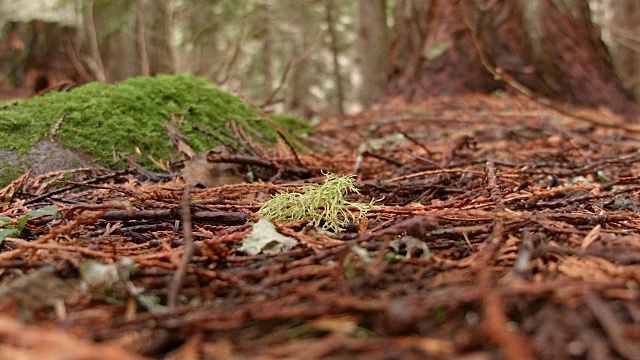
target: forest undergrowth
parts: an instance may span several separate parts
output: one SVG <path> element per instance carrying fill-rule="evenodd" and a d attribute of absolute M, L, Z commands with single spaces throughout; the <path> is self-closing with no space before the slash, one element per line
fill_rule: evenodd
<path fill-rule="evenodd" d="M 18 179 L 1 192 L 4 229 L 16 230 L 4 239 L 0 254 L 0 357 L 21 353 L 25 358 L 106 359 L 174 358 L 405 359 L 567 359 L 572 358 L 635 359 L 640 351 L 640 216 L 640 134 L 622 129 L 608 128 L 574 119 L 525 99 L 476 96 L 435 98 L 420 104 L 388 106 L 351 117 L 324 119 L 309 142 L 329 151 L 301 152 L 286 146 L 243 156 L 209 159 L 236 163 L 244 170 L 252 168 L 256 181 L 183 192 L 184 182 L 178 178 L 160 181 L 143 172 L 89 168 Z M 294 192 L 325 179 L 327 171 L 337 175 L 355 174 L 357 192 L 347 194 L 348 202 L 375 204 L 358 223 L 350 222 L 339 232 L 328 231 L 302 220 L 274 224 L 277 233 L 295 241 L 292 246 L 250 256 L 241 250 L 243 241 L 251 233 L 261 204 L 280 191 Z M 54 205 L 55 213 L 28 213 Z"/>

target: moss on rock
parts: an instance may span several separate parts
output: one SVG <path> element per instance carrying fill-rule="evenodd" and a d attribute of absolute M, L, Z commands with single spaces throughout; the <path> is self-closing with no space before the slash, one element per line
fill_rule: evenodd
<path fill-rule="evenodd" d="M 54 137 L 55 141 L 68 148 L 92 155 L 104 165 L 117 165 L 112 158 L 113 150 L 136 157 L 136 147 L 141 151 L 140 161 L 145 165 L 150 166 L 147 156 L 162 159 L 175 158 L 178 154 L 168 139 L 164 125 L 170 122 L 171 113 L 182 118 L 176 126 L 186 137 L 187 143 L 196 151 L 203 151 L 220 144 L 215 139 L 192 127 L 197 125 L 213 133 L 229 132 L 228 123 L 233 120 L 242 127 L 257 130 L 248 132 L 264 143 L 274 142 L 277 132 L 268 121 L 260 117 L 257 111 L 237 97 L 222 90 L 204 79 L 188 75 L 141 77 L 129 79 L 117 84 L 90 83 L 67 93 L 53 92 L 0 108 L 0 148 L 16 150 L 20 153 L 26 153 L 39 141 L 47 138 L 59 119 L 64 118 Z M 289 117 L 272 117 L 292 133 L 310 131 L 310 127 L 302 120 Z"/>

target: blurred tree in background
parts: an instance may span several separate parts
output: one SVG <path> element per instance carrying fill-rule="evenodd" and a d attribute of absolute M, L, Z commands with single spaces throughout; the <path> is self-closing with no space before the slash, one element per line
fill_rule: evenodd
<path fill-rule="evenodd" d="M 488 93 L 505 87 L 489 70 L 495 70 L 544 96 L 590 106 L 609 106 L 618 111 L 628 107 L 629 94 L 640 94 L 639 40 L 636 36 L 640 20 L 640 8 L 636 0 L 501 0 L 497 1 L 475 0 L 454 1 L 440 0 L 22 0 L 0 3 L 3 38 L 0 49 L 3 90 L 8 92 L 11 85 L 21 85 L 32 93 L 64 81 L 118 81 L 132 76 L 187 72 L 208 78 L 229 90 L 236 91 L 258 106 L 304 114 L 354 112 L 390 95 L 417 101 L 426 96 L 476 91 Z"/>
<path fill-rule="evenodd" d="M 591 11 L 587 0 L 544 0 L 532 1 L 512 0 L 490 1 L 486 0 L 442 1 L 398 0 L 396 4 L 396 25 L 391 50 L 390 93 L 412 100 L 434 95 L 450 95 L 468 91 L 489 93 L 498 90 L 504 90 L 524 86 L 535 94 L 558 100 L 591 107 L 606 106 L 620 113 L 636 112 L 635 104 L 616 76 L 610 56 L 598 30 L 592 22 Z"/>

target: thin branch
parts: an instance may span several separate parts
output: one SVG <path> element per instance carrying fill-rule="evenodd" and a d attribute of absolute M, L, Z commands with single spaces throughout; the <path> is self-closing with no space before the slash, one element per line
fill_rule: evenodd
<path fill-rule="evenodd" d="M 186 275 L 188 264 L 190 263 L 195 251 L 195 245 L 192 232 L 192 222 L 190 208 L 190 188 L 186 184 L 183 193 L 183 199 L 181 203 L 182 215 L 183 238 L 185 245 L 184 252 L 180 263 L 169 286 L 168 292 L 167 305 L 171 312 L 175 309 L 179 292 L 183 284 Z"/>
<path fill-rule="evenodd" d="M 304 51 L 299 55 L 295 57 L 290 59 L 286 65 L 284 70 L 281 76 L 279 84 L 276 87 L 263 101 L 259 107 L 263 108 L 273 103 L 274 98 L 278 94 L 285 84 L 291 69 L 310 56 L 312 52 L 316 50 L 317 46 L 318 45 L 311 47 Z"/>
<path fill-rule="evenodd" d="M 284 135 L 281 131 L 277 131 L 277 132 L 279 136 L 285 143 L 287 145 L 294 156 L 296 161 L 301 167 L 306 168 L 306 167 L 300 159 L 295 149 L 292 145 Z"/>
<path fill-rule="evenodd" d="M 234 47 L 234 50 L 228 62 L 227 62 L 224 76 L 219 82 L 220 86 L 221 85 L 227 82 L 229 78 L 234 65 L 237 60 L 239 56 L 241 46 L 244 40 L 245 30 L 247 21 L 245 18 L 242 23 L 237 42 Z"/>
<path fill-rule="evenodd" d="M 79 75 L 84 82 L 91 80 L 93 77 L 89 73 L 85 67 L 80 60 L 78 55 L 78 51 L 70 34 L 65 32 L 62 42 L 68 59 L 78 75 Z"/>

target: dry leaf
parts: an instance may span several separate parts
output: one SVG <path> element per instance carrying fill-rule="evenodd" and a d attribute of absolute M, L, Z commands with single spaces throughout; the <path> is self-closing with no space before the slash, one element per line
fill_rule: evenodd
<path fill-rule="evenodd" d="M 208 187 L 215 187 L 224 185 L 237 184 L 245 181 L 240 171 L 240 166 L 232 163 L 214 163 L 207 160 L 208 152 L 203 153 L 199 153 L 186 162 L 181 174 L 186 183 L 194 185 L 199 184 Z"/>

